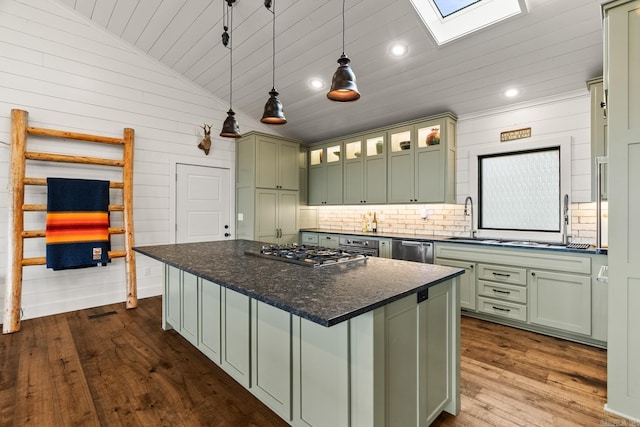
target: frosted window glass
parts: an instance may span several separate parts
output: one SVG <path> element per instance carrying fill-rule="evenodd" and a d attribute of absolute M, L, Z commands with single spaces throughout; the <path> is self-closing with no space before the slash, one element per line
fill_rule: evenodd
<path fill-rule="evenodd" d="M 548 231 L 560 231 L 560 148 L 555 148 L 537 151 L 515 152 L 483 157 L 479 158 L 480 201 L 479 228 L 505 230 Z"/>

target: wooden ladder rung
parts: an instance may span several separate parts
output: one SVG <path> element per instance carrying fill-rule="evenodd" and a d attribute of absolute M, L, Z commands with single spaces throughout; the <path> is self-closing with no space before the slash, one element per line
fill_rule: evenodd
<path fill-rule="evenodd" d="M 49 161 L 70 163 L 74 163 L 109 166 L 124 167 L 124 161 L 122 160 L 100 158 L 81 156 L 73 156 L 40 152 L 25 152 L 25 158 L 30 160 Z"/>
<path fill-rule="evenodd" d="M 21 261 L 23 266 L 42 265 L 46 265 L 46 257 L 34 257 L 32 258 L 25 258 Z M 126 251 L 111 251 L 108 253 L 109 259 L 126 257 Z"/>
<path fill-rule="evenodd" d="M 47 205 L 45 204 L 27 204 L 23 205 L 23 211 L 47 211 Z M 124 211 L 124 205 L 109 205 L 109 212 L 120 212 Z"/>
<path fill-rule="evenodd" d="M 35 127 L 27 127 L 26 130 L 28 134 L 33 135 L 79 140 L 89 142 L 93 142 L 117 145 L 123 145 L 126 143 L 125 139 L 95 135 L 64 131 Z"/>
<path fill-rule="evenodd" d="M 21 233 L 23 238 L 39 238 L 46 237 L 46 230 L 31 230 L 29 231 L 24 231 Z M 109 235 L 121 234 L 125 234 L 125 227 L 109 227 Z"/>
<path fill-rule="evenodd" d="M 31 178 L 25 177 L 23 181 L 24 185 L 35 185 L 46 186 L 47 182 L 46 178 Z M 124 183 L 122 182 L 110 182 L 109 188 L 116 189 L 123 189 L 124 187 Z"/>

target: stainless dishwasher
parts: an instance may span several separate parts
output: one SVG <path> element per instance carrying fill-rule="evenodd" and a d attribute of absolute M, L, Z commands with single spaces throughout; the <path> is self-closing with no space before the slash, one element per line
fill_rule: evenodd
<path fill-rule="evenodd" d="M 434 255 L 433 242 L 429 241 L 406 240 L 394 239 L 392 242 L 392 258 L 395 259 L 433 264 L 434 260 Z"/>

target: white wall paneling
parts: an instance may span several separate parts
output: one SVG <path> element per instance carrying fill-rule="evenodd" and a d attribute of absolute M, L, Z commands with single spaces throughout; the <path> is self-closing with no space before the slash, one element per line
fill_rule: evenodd
<path fill-rule="evenodd" d="M 570 199 L 571 203 L 590 202 L 590 161 L 590 105 L 589 94 L 585 85 L 585 89 L 574 93 L 570 93 L 551 98 L 541 99 L 536 102 L 516 105 L 506 109 L 488 111 L 472 115 L 461 116 L 458 121 L 456 194 L 458 203 L 464 203 L 465 197 L 471 193 L 470 183 L 472 182 L 469 152 L 486 151 L 496 146 L 501 152 L 511 145 L 528 143 L 534 148 L 538 142 L 553 138 L 567 136 L 572 137 L 571 150 L 571 190 Z M 533 130 L 531 138 L 517 140 L 500 143 L 500 132 L 529 127 Z"/>
<path fill-rule="evenodd" d="M 0 2 L 0 168 L 0 266 L 0 299 L 3 295 L 7 273 L 8 183 L 11 108 L 28 110 L 31 126 L 119 137 L 126 126 L 135 129 L 134 180 L 134 205 L 135 241 L 138 246 L 169 243 L 174 239 L 175 202 L 174 179 L 176 162 L 230 168 L 234 189 L 235 143 L 217 136 L 228 109 L 227 101 L 217 99 L 181 76 L 67 8 L 47 0 L 9 0 Z M 125 281 L 124 262 L 115 259 L 109 266 L 77 270 L 53 271 L 41 266 L 24 267 L 23 300 L 24 319 L 117 302 L 125 301 Z M 140 255 L 137 259 L 138 296 L 142 298 L 161 294 L 164 273 L 158 263 Z M 106 179 L 105 168 L 81 168 L 61 164 L 49 166 L 32 166 L 39 176 L 59 176 Z M 275 132 L 239 111 L 237 117 L 243 131 Z M 212 124 L 212 150 L 207 157 L 197 146 L 202 137 L 201 125 Z M 25 251 L 34 256 L 44 256 L 44 239 L 28 239 Z M 79 155 L 77 142 L 60 140 L 56 142 L 62 152 Z M 26 213 L 25 221 L 44 226 L 44 213 Z M 109 156 L 109 147 L 94 147 L 87 155 L 98 157 Z M 27 194 L 27 200 L 42 200 L 46 190 L 36 188 Z"/>

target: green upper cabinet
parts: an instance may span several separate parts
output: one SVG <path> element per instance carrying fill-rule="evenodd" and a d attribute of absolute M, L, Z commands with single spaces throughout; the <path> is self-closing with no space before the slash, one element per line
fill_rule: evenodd
<path fill-rule="evenodd" d="M 591 153 L 592 159 L 591 163 L 592 179 L 591 192 L 593 201 L 597 200 L 598 195 L 596 194 L 597 184 L 596 158 L 608 156 L 608 148 L 606 136 L 607 134 L 607 115 L 605 95 L 603 87 L 603 79 L 600 77 L 588 81 L 587 84 L 590 94 L 591 110 Z M 602 164 L 601 187 L 600 185 L 601 192 L 600 196 L 602 200 L 606 200 L 608 187 L 606 170 L 608 164 Z"/>
<path fill-rule="evenodd" d="M 379 128 L 366 133 L 353 135 L 315 145 L 309 149 L 309 205 L 432 203 L 455 203 L 456 116 L 450 112 L 406 122 L 390 127 Z"/>
<path fill-rule="evenodd" d="M 344 204 L 379 204 L 386 203 L 386 155 L 385 132 L 380 132 L 344 140 Z"/>
<path fill-rule="evenodd" d="M 300 185 L 299 180 L 299 155 L 300 145 L 295 141 L 256 132 L 249 132 L 239 139 L 238 148 L 238 154 L 242 161 L 238 169 L 238 185 L 252 185 L 259 188 L 298 190 Z"/>
<path fill-rule="evenodd" d="M 412 123 L 407 123 L 388 130 L 388 168 L 387 199 L 388 203 L 455 203 L 455 181 L 456 117 L 449 113 Z"/>
<path fill-rule="evenodd" d="M 249 132 L 239 139 L 236 148 L 236 238 L 267 241 L 274 243 L 288 243 L 296 241 L 298 233 L 297 220 L 297 212 L 299 201 L 299 183 L 303 173 L 300 167 L 301 156 L 300 145 L 297 141 L 256 132 Z M 301 183 L 306 187 L 306 180 Z"/>
<path fill-rule="evenodd" d="M 308 193 L 309 205 L 339 205 L 343 203 L 343 144 L 340 142 L 319 145 L 310 149 L 309 154 L 309 191 Z"/>

